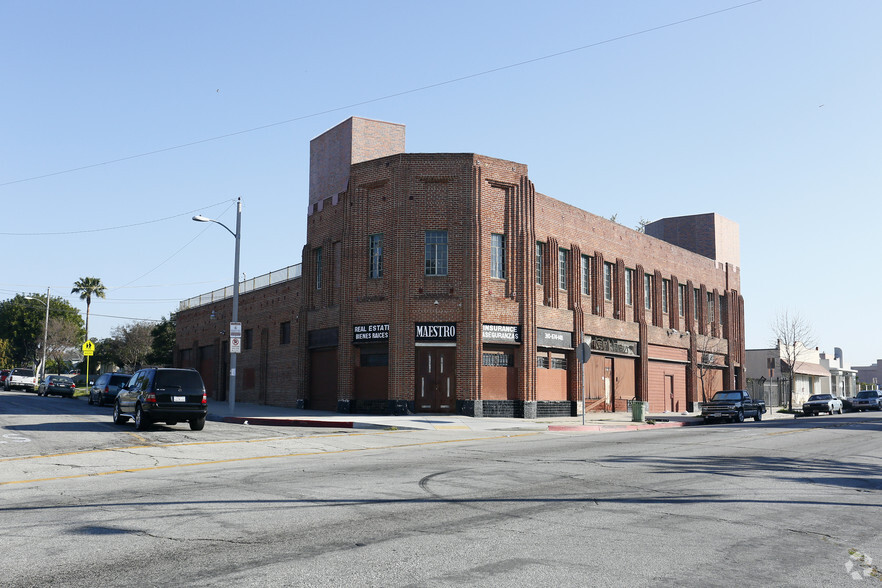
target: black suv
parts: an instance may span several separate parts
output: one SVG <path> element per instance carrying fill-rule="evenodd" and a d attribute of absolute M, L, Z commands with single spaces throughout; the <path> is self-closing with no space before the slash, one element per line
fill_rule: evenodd
<path fill-rule="evenodd" d="M 137 431 L 143 430 L 155 422 L 164 422 L 168 425 L 174 425 L 182 421 L 188 421 L 191 429 L 195 431 L 204 429 L 207 412 L 207 398 L 203 381 L 199 373 L 193 369 L 155 368 L 146 368 L 136 372 L 125 386 L 119 389 L 114 405 L 113 420 L 115 424 L 123 424 L 133 417 Z"/>
<path fill-rule="evenodd" d="M 90 389 L 88 402 L 90 405 L 97 403 L 98 406 L 103 406 L 114 402 L 119 390 L 128 382 L 132 375 L 123 373 L 105 373 L 100 375 Z"/>

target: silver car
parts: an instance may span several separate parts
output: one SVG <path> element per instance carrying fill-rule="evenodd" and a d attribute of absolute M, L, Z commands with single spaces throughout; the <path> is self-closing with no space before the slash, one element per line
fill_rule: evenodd
<path fill-rule="evenodd" d="M 852 406 L 854 410 L 861 411 L 872 409 L 873 410 L 878 410 L 882 409 L 882 404 L 880 404 L 880 400 L 882 400 L 882 395 L 879 390 L 864 390 L 858 392 L 857 396 L 852 401 Z"/>
<path fill-rule="evenodd" d="M 802 410 L 805 416 L 810 416 L 824 412 L 829 413 L 831 416 L 835 412 L 842 414 L 843 410 L 842 402 L 839 398 L 835 397 L 830 394 L 817 394 L 809 397 L 808 401 L 803 404 Z"/>

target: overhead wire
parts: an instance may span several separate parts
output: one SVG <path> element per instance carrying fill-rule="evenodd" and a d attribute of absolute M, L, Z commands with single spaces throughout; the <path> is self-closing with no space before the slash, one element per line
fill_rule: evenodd
<path fill-rule="evenodd" d="M 0 188 L 17 184 L 85 170 L 186 148 L 292 123 L 336 112 L 383 101 L 472 79 L 581 51 L 692 22 L 760 3 L 765 0 L 752 0 L 747 2 L 672 22 L 613 37 L 573 48 L 501 66 L 466 75 L 353 103 L 254 127 L 176 145 L 95 163 L 0 183 Z"/>

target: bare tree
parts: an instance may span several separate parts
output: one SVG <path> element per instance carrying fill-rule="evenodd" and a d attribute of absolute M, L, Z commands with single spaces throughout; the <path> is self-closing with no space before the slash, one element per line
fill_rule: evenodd
<path fill-rule="evenodd" d="M 117 340 L 119 346 L 117 350 L 119 362 L 126 368 L 135 370 L 152 351 L 153 338 L 151 333 L 153 325 L 147 322 L 135 322 L 127 325 L 115 327 L 111 333 L 113 338 Z"/>
<path fill-rule="evenodd" d="M 715 374 L 718 369 L 724 366 L 724 357 L 728 350 L 727 342 L 725 340 L 706 335 L 696 334 L 696 367 L 701 385 L 702 398 L 702 402 L 708 402 L 708 388 L 713 381 L 712 374 Z"/>
<path fill-rule="evenodd" d="M 810 355 L 809 349 L 815 345 L 813 331 L 809 322 L 797 313 L 791 313 L 784 309 L 778 313 L 772 327 L 773 334 L 776 339 L 774 346 L 778 349 L 781 359 L 786 363 L 789 370 L 789 384 L 788 401 L 789 409 L 793 411 L 793 395 L 795 380 L 795 375 Z"/>
<path fill-rule="evenodd" d="M 47 350 L 47 358 L 51 359 L 56 366 L 63 365 L 69 350 L 78 348 L 80 339 L 82 335 L 82 329 L 79 324 L 71 321 L 57 318 L 50 318 L 48 325 L 49 327 L 46 338 Z"/>

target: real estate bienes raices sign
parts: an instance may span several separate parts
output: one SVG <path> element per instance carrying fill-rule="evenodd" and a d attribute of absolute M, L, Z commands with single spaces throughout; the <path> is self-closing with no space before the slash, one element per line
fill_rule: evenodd
<path fill-rule="evenodd" d="M 389 323 L 381 324 L 365 324 L 353 326 L 353 342 L 357 344 L 360 343 L 385 342 L 389 340 Z"/>

